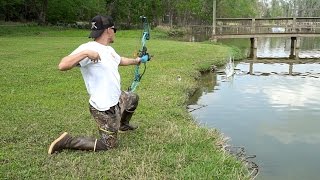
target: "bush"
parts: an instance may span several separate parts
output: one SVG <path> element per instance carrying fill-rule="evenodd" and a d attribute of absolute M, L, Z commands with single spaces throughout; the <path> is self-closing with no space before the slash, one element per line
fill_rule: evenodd
<path fill-rule="evenodd" d="M 171 37 L 176 37 L 174 38 L 178 37 L 182 37 L 187 33 L 186 30 L 182 29 L 178 28 L 180 29 L 170 29 L 168 32 L 168 36 Z"/>

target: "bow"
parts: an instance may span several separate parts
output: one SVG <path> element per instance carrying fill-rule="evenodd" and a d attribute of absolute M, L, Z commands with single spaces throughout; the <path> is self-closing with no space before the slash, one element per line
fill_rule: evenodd
<path fill-rule="evenodd" d="M 147 51 L 146 43 L 150 38 L 150 29 L 149 24 L 146 17 L 144 16 L 140 16 L 140 17 L 142 21 L 143 29 L 141 41 L 141 47 L 136 55 L 141 58 L 142 57 L 146 55 L 148 56 L 148 61 L 151 60 L 151 57 Z M 128 89 L 128 91 L 132 92 L 135 91 L 144 74 L 146 70 L 146 62 L 143 62 L 144 66 L 144 69 L 142 73 L 140 75 L 140 64 L 139 64 L 135 66 L 134 75 L 134 79 L 131 85 Z"/>

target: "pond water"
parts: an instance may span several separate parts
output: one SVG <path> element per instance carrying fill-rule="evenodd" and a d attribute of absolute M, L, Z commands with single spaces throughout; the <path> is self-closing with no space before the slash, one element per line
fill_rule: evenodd
<path fill-rule="evenodd" d="M 290 53 L 291 45 L 291 39 L 289 38 L 258 38 L 258 47 L 257 56 L 259 57 L 263 57 L 280 58 L 289 57 Z M 301 47 L 299 55 L 300 58 L 319 58 L 320 56 L 320 39 L 318 38 L 301 38 Z"/>
<path fill-rule="evenodd" d="M 320 156 L 318 154 L 320 146 L 320 62 L 315 62 L 299 64 L 291 63 L 284 63 L 286 59 L 281 63 L 267 63 L 251 62 L 245 61 L 236 64 L 236 74 L 231 78 L 226 78 L 224 74 L 214 73 L 210 73 L 204 76 L 201 80 L 201 88 L 191 100 L 189 107 L 192 111 L 192 114 L 201 125 L 211 128 L 215 128 L 231 139 L 229 143 L 235 146 L 243 146 L 249 155 L 253 154 L 257 156 L 254 160 L 259 166 L 259 174 L 256 179 L 286 179 L 295 180 L 306 179 L 311 180 L 320 178 L 319 171 Z M 268 51 L 280 56 L 282 52 L 275 53 L 280 50 L 272 50 L 272 45 Z M 310 49 L 311 55 L 317 55 L 317 49 Z M 266 47 L 259 45 L 258 48 Z"/>

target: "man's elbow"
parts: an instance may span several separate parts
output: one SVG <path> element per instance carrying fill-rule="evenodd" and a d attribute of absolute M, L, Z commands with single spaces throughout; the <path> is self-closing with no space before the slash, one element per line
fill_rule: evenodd
<path fill-rule="evenodd" d="M 63 63 L 59 63 L 58 68 L 60 71 L 65 71 L 71 69 L 68 67 Z"/>

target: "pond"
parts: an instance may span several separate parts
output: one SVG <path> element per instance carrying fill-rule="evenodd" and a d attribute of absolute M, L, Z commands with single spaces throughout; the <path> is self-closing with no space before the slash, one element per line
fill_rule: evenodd
<path fill-rule="evenodd" d="M 200 90 L 191 99 L 189 109 L 198 109 L 191 112 L 195 119 L 202 125 L 211 128 L 215 128 L 231 139 L 229 143 L 235 146 L 241 146 L 245 147 L 246 153 L 256 155 L 255 161 L 259 166 L 259 174 L 257 179 L 319 179 L 319 169 L 318 165 L 320 158 L 318 154 L 320 147 L 320 72 L 320 61 L 296 64 L 297 63 L 285 63 L 287 59 L 283 59 L 283 63 L 278 59 L 276 63 L 270 62 L 256 62 L 244 61 L 240 62 L 235 65 L 235 75 L 228 79 L 224 74 L 214 73 L 210 73 L 202 77 Z M 280 50 L 268 45 L 262 43 L 258 47 L 262 53 L 271 52 L 265 56 L 282 56 L 284 45 L 280 46 Z M 313 56 L 319 56 L 318 49 L 313 47 L 306 50 Z M 268 43 L 268 40 L 262 42 Z"/>

